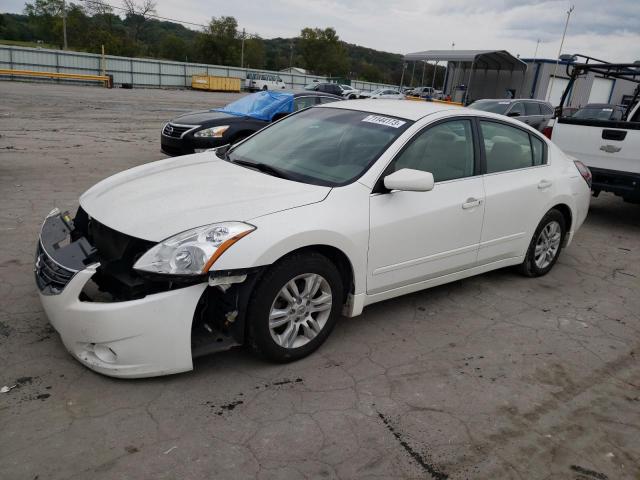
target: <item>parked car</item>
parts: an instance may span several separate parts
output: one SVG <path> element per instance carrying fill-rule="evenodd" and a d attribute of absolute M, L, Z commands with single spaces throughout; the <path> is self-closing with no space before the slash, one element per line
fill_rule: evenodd
<path fill-rule="evenodd" d="M 579 109 L 571 115 L 572 118 L 586 120 L 607 120 L 618 121 L 622 119 L 625 109 L 621 106 L 610 104 L 587 104 L 587 105 Z"/>
<path fill-rule="evenodd" d="M 349 85 L 340 84 L 341 89 L 342 87 L 343 94 L 342 96 L 347 99 L 356 99 L 360 97 L 360 95 L 361 91 Z"/>
<path fill-rule="evenodd" d="M 360 91 L 353 88 L 347 85 L 343 85 L 329 82 L 318 82 L 320 83 L 311 84 L 306 86 L 305 90 L 317 91 L 318 92 L 328 93 L 334 95 L 340 96 L 346 99 L 354 99 L 359 97 Z"/>
<path fill-rule="evenodd" d="M 409 94 L 413 96 L 417 96 L 421 98 L 436 98 L 436 94 L 438 91 L 431 87 L 425 86 L 421 87 L 417 87 L 411 90 Z"/>
<path fill-rule="evenodd" d="M 370 92 L 361 92 L 360 96 L 361 98 L 380 99 L 406 99 L 405 95 L 397 89 L 387 88 L 380 88 Z"/>
<path fill-rule="evenodd" d="M 469 108 L 505 115 L 509 117 L 513 117 L 520 121 L 529 125 L 541 131 L 545 128 L 548 122 L 553 116 L 554 110 L 550 103 L 544 101 L 532 99 L 485 99 L 478 100 L 469 105 Z"/>
<path fill-rule="evenodd" d="M 277 90 L 286 89 L 286 85 L 279 75 L 269 73 L 253 72 L 248 72 L 245 81 L 245 87 L 248 91 L 271 90 Z"/>
<path fill-rule="evenodd" d="M 342 100 L 342 97 L 316 92 L 278 92 L 262 91 L 241 98 L 223 108 L 193 112 L 181 115 L 164 124 L 161 130 L 161 150 L 168 155 L 180 155 L 189 154 L 230 143 L 236 143 L 251 135 L 271 122 L 279 119 L 293 112 L 310 106 Z"/>
<path fill-rule="evenodd" d="M 46 217 L 39 236 L 35 278 L 45 312 L 70 353 L 90 369 L 115 377 L 144 377 L 192 370 L 192 357 L 246 343 L 275 361 L 292 361 L 312 353 L 327 339 L 340 314 L 358 316 L 366 305 L 507 266 L 516 266 L 530 278 L 548 273 L 585 219 L 590 199 L 588 171 L 536 131 L 510 118 L 479 111 L 432 103 L 358 100 L 333 103 L 303 110 L 276 122 L 235 146 L 142 165 L 103 180 L 82 195 L 76 217 L 55 210 Z"/>

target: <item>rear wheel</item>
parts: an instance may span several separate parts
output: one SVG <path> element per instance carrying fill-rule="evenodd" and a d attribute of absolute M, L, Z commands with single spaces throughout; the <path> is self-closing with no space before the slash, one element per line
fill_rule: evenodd
<path fill-rule="evenodd" d="M 544 275 L 548 273 L 556 262 L 559 256 L 566 233 L 566 225 L 564 217 L 558 210 L 552 209 L 543 217 L 534 234 L 523 263 L 520 266 L 521 273 L 530 277 L 535 277 Z"/>
<path fill-rule="evenodd" d="M 308 355 L 317 349 L 327 338 L 335 324 L 343 302 L 343 287 L 340 274 L 332 262 L 322 255 L 314 253 L 291 256 L 276 264 L 262 277 L 252 296 L 248 312 L 250 343 L 255 350 L 272 360 L 282 362 L 297 360 Z"/>

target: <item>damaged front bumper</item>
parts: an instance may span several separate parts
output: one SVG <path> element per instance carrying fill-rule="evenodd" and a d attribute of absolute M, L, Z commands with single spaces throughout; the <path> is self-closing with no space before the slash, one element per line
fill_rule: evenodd
<path fill-rule="evenodd" d="M 68 214 L 54 211 L 45 220 L 40 235 L 34 271 L 41 301 L 51 324 L 59 334 L 67 350 L 82 363 L 91 369 L 109 376 L 128 378 L 156 376 L 192 370 L 192 326 L 196 312 L 201 310 L 208 296 L 204 293 L 208 286 L 207 282 L 175 286 L 162 291 L 152 290 L 139 298 L 115 299 L 105 302 L 93 301 L 84 290 L 101 269 L 100 256 L 90 241 L 76 229 Z"/>
<path fill-rule="evenodd" d="M 191 325 L 196 306 L 207 284 L 200 284 L 147 296 L 141 299 L 110 303 L 83 302 L 79 298 L 85 285 L 95 273 L 99 264 L 93 264 L 75 274 L 63 290 L 56 295 L 39 294 L 42 304 L 51 324 L 59 334 L 67 350 L 82 363 L 91 369 L 109 376 L 128 378 L 156 376 L 188 371 L 193 368 L 191 352 Z"/>

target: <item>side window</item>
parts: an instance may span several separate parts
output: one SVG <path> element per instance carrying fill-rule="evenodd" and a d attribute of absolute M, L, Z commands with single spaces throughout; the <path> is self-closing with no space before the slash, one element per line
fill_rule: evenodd
<path fill-rule="evenodd" d="M 294 99 L 294 111 L 296 111 L 309 107 L 314 106 L 316 103 L 316 97 L 311 96 L 309 97 L 298 97 Z"/>
<path fill-rule="evenodd" d="M 471 122 L 467 120 L 453 120 L 433 126 L 419 133 L 413 138 L 411 143 L 394 161 L 393 171 L 397 171 L 404 168 L 408 168 L 425 171 L 432 173 L 436 182 L 468 177 L 474 175 L 474 152 Z"/>
<path fill-rule="evenodd" d="M 530 135 L 533 157 L 533 165 L 536 166 L 542 165 L 545 163 L 544 154 L 544 145 L 542 140 L 533 135 Z"/>
<path fill-rule="evenodd" d="M 511 107 L 509 111 L 509 115 L 512 116 L 524 116 L 525 114 L 523 106 L 521 102 L 515 102 Z M 516 113 L 519 115 L 514 115 L 514 113 Z"/>
<path fill-rule="evenodd" d="M 544 115 L 550 115 L 554 113 L 553 109 L 549 106 L 545 104 L 540 104 L 541 112 Z"/>
<path fill-rule="evenodd" d="M 541 115 L 541 113 L 539 103 L 535 102 L 524 102 L 525 108 L 525 115 L 529 116 L 536 115 Z"/>
<path fill-rule="evenodd" d="M 320 103 L 322 104 L 331 103 L 339 100 L 338 98 L 328 97 L 319 97 Z"/>
<path fill-rule="evenodd" d="M 530 143 L 529 134 L 517 128 L 494 122 L 480 121 L 481 128 L 486 155 L 487 173 L 494 173 L 529 167 L 533 165 L 533 158 L 531 142 Z"/>

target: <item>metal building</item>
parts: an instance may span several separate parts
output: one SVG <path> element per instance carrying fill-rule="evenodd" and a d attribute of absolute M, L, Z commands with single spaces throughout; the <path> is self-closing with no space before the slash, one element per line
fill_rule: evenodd
<path fill-rule="evenodd" d="M 547 100 L 555 106 L 559 103 L 561 96 L 569 81 L 566 69 L 570 62 L 545 59 L 520 59 L 503 50 L 431 50 L 404 55 L 407 62 L 444 62 L 446 66 L 444 85 L 436 86 L 453 99 L 467 104 L 479 99 L 488 98 L 533 98 Z M 623 104 L 631 99 L 637 84 L 621 79 L 612 79 L 590 73 L 576 81 L 565 106 L 578 107 L 591 103 L 606 103 Z"/>

